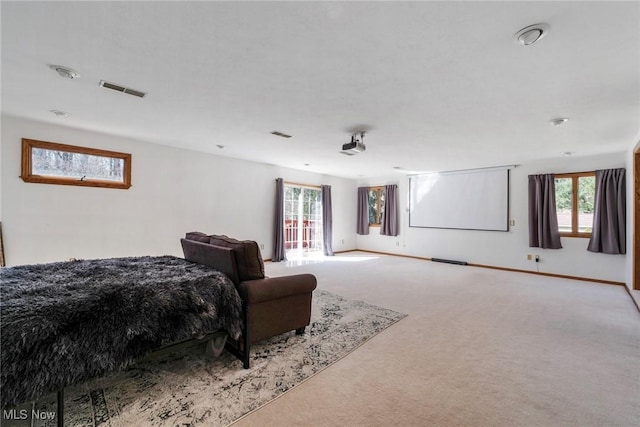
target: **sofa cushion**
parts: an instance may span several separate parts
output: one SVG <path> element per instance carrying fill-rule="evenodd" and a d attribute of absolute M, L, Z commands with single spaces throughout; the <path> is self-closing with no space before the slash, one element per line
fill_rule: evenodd
<path fill-rule="evenodd" d="M 265 277 L 264 272 L 264 265 L 258 245 L 255 241 L 246 240 L 242 241 L 237 240 L 224 235 L 211 235 L 209 243 L 216 246 L 227 247 L 233 249 L 236 259 L 239 279 L 242 281 L 249 280 L 262 279 Z"/>
<path fill-rule="evenodd" d="M 196 241 L 203 243 L 209 243 L 210 241 L 210 237 L 204 233 L 200 232 L 187 232 L 184 239 Z"/>

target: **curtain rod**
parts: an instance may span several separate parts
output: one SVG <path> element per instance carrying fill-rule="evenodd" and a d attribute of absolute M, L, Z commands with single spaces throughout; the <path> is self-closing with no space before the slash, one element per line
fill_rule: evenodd
<path fill-rule="evenodd" d="M 321 186 L 317 185 L 306 184 L 293 182 L 289 181 L 283 181 L 283 184 L 293 186 L 305 187 L 317 189 L 321 189 Z"/>

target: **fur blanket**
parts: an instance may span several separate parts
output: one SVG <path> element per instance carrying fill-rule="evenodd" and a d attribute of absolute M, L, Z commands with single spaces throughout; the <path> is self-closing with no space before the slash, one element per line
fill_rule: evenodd
<path fill-rule="evenodd" d="M 1 380 L 1 405 L 21 403 L 59 389 L 127 366 L 146 354 L 165 345 L 188 339 L 206 332 L 226 330 L 234 340 L 240 336 L 242 325 L 242 302 L 233 284 L 225 275 L 210 268 L 170 256 L 90 260 L 0 268 Z"/>

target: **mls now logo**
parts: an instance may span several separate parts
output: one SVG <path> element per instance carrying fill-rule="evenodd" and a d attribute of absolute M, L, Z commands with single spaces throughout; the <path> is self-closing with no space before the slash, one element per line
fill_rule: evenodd
<path fill-rule="evenodd" d="M 2 409 L 2 421 L 8 422 L 9 421 L 14 421 L 14 423 L 7 423 L 9 424 L 1 423 L 4 425 L 13 425 L 17 426 L 24 424 L 19 421 L 26 421 L 25 425 L 31 425 L 31 421 L 42 420 L 54 420 L 56 417 L 56 411 L 45 411 L 34 409 L 29 410 L 27 409 L 20 409 L 15 408 L 11 409 Z"/>

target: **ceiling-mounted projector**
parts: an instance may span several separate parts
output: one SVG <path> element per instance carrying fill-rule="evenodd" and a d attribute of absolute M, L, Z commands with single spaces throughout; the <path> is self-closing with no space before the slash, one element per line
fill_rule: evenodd
<path fill-rule="evenodd" d="M 363 152 L 367 149 L 363 141 L 364 137 L 364 132 L 361 132 L 358 139 L 358 134 L 352 134 L 350 142 L 342 145 L 342 154 L 349 155 L 354 155 L 358 153 Z"/>

